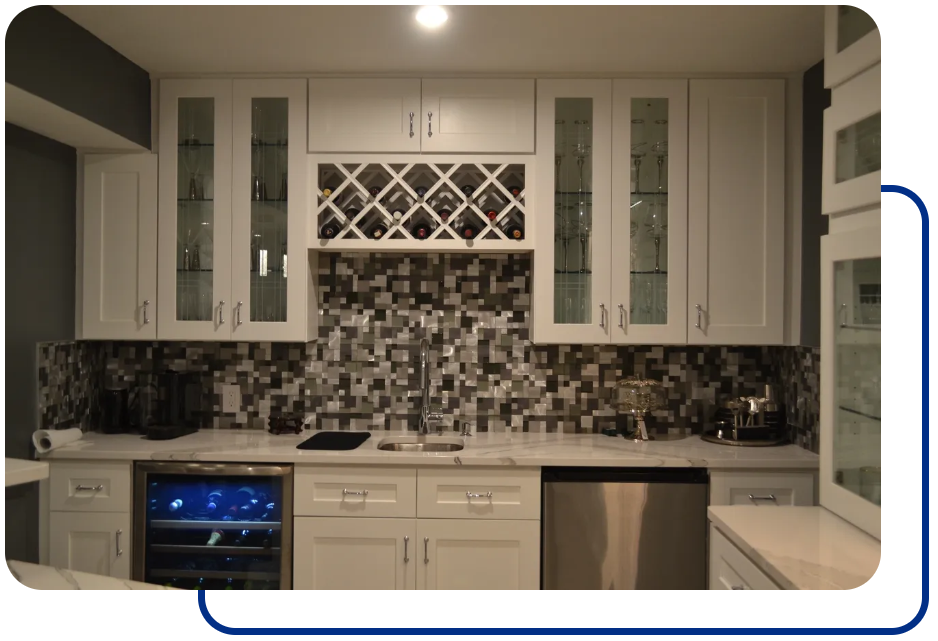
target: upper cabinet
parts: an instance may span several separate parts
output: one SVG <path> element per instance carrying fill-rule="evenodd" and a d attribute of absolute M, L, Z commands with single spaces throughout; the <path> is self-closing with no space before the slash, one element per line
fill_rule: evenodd
<path fill-rule="evenodd" d="M 120 339 L 151 340 L 157 338 L 157 156 L 148 153 L 125 156 L 89 155 L 84 156 L 84 205 L 82 262 L 81 325 L 80 337 L 86 339 Z"/>
<path fill-rule="evenodd" d="M 308 84 L 309 96 L 308 126 L 309 130 L 309 152 L 366 152 L 415 153 L 420 151 L 421 95 L 421 81 L 417 79 L 311 79 Z"/>
<path fill-rule="evenodd" d="M 825 6 L 825 85 L 828 89 L 837 87 L 880 61 L 881 57 L 881 44 L 879 31 L 876 24 L 868 14 L 857 7 L 846 5 Z"/>
<path fill-rule="evenodd" d="M 784 289 L 784 141 L 785 135 L 784 100 L 785 80 L 691 80 L 690 85 L 689 141 L 688 340 L 692 344 L 779 344 L 783 343 Z"/>
<path fill-rule="evenodd" d="M 158 338 L 174 340 L 246 340 L 303 341 L 314 331 L 315 315 L 309 309 L 309 259 L 306 246 L 307 192 L 305 89 L 305 80 L 166 80 L 161 83 L 160 102 L 159 290 Z"/>
<path fill-rule="evenodd" d="M 310 79 L 309 84 L 309 152 L 324 152 L 532 153 L 534 149 L 534 80 L 511 79 Z"/>

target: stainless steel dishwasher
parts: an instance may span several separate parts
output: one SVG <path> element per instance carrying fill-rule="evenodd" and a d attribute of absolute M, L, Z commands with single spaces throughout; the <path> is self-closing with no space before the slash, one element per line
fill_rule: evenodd
<path fill-rule="evenodd" d="M 706 590 L 708 473 L 702 468 L 643 469 L 565 468 L 543 468 L 542 589 L 671 589 Z"/>

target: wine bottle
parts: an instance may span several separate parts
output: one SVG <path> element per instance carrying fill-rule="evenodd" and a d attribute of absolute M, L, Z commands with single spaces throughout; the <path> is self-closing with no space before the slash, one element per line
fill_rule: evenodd
<path fill-rule="evenodd" d="M 335 188 L 334 187 L 326 186 L 322 191 L 323 195 L 325 198 L 329 198 L 335 190 Z"/>
<path fill-rule="evenodd" d="M 513 195 L 511 196 L 517 197 L 521 194 L 522 190 L 522 188 L 518 186 L 509 186 L 508 190 Z"/>
<path fill-rule="evenodd" d="M 428 192 L 428 188 L 424 186 L 419 186 L 415 188 L 415 191 L 417 195 L 421 199 L 425 197 L 426 193 Z"/>
<path fill-rule="evenodd" d="M 486 211 L 486 216 L 492 221 L 496 220 L 496 219 L 498 215 L 498 211 L 494 209 L 490 209 Z"/>
<path fill-rule="evenodd" d="M 387 226 L 383 223 L 379 222 L 373 226 L 369 232 L 369 236 L 376 240 L 380 239 L 385 236 L 388 231 Z"/>
<path fill-rule="evenodd" d="M 475 225 L 471 223 L 467 223 L 460 229 L 460 234 L 464 239 L 469 240 L 474 239 L 478 235 L 479 231 Z"/>
<path fill-rule="evenodd" d="M 442 209 L 437 211 L 437 213 L 442 221 L 445 223 L 449 218 L 451 214 L 451 211 L 447 209 Z"/>
<path fill-rule="evenodd" d="M 423 223 L 419 223 L 412 228 L 412 233 L 415 238 L 421 240 L 425 240 L 431 235 L 432 231 L 429 225 Z"/>
<path fill-rule="evenodd" d="M 205 512 L 210 513 L 214 512 L 222 501 L 224 497 L 224 493 L 222 489 L 217 489 L 210 492 L 206 497 Z"/>
<path fill-rule="evenodd" d="M 384 189 L 384 187 L 379 185 L 376 185 L 369 188 L 369 194 L 373 197 L 377 197 L 380 192 Z"/>
<path fill-rule="evenodd" d="M 401 209 L 395 209 L 392 213 L 393 219 L 396 221 L 400 221 L 402 218 L 405 212 Z"/>
<path fill-rule="evenodd" d="M 476 188 L 474 185 L 466 184 L 461 187 L 462 193 L 467 197 L 471 197 L 473 194 Z"/>
<path fill-rule="evenodd" d="M 517 224 L 512 224 L 506 228 L 505 232 L 509 239 L 514 240 L 522 240 L 524 237 L 524 232 L 523 227 Z"/>
<path fill-rule="evenodd" d="M 327 223 L 320 228 L 320 238 L 325 239 L 329 239 L 334 238 L 340 233 L 342 228 L 335 220 L 331 222 Z"/>
<path fill-rule="evenodd" d="M 266 535 L 262 542 L 262 548 L 271 549 L 274 536 L 274 529 L 269 529 L 266 533 Z"/>
<path fill-rule="evenodd" d="M 170 512 L 175 512 L 184 505 L 182 499 L 176 499 L 170 503 L 168 508 Z"/>
<path fill-rule="evenodd" d="M 207 542 L 207 546 L 215 546 L 224 541 L 225 536 L 223 531 L 219 529 L 214 529 Z"/>
<path fill-rule="evenodd" d="M 238 536 L 236 536 L 232 544 L 239 547 L 243 546 L 247 546 L 248 542 L 248 538 L 250 535 L 250 530 L 247 529 L 243 529 Z"/>

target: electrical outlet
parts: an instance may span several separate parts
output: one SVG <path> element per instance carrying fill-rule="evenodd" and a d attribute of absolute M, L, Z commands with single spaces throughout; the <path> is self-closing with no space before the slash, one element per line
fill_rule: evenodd
<path fill-rule="evenodd" d="M 235 413 L 241 410 L 240 393 L 240 387 L 237 385 L 224 385 L 222 393 L 222 411 L 226 413 Z"/>

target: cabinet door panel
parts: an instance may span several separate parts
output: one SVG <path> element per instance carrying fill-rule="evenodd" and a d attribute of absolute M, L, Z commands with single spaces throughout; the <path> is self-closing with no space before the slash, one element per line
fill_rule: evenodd
<path fill-rule="evenodd" d="M 688 292 L 688 342 L 692 344 L 780 344 L 783 340 L 784 260 L 784 80 L 692 80 L 690 84 L 689 175 Z"/>
<path fill-rule="evenodd" d="M 226 340 L 230 338 L 231 318 L 231 226 L 232 80 L 163 80 L 160 85 L 159 188 L 159 248 L 158 265 L 160 300 L 158 315 L 158 339 Z"/>
<path fill-rule="evenodd" d="M 553 202 L 554 214 L 541 217 L 536 229 L 537 246 L 548 251 L 536 251 L 534 258 L 533 300 L 534 340 L 538 343 L 607 343 L 610 339 L 610 324 L 614 318 L 610 296 L 611 256 L 611 160 L 612 82 L 608 80 L 550 80 L 538 82 L 538 149 L 536 167 L 539 210 L 544 211 Z"/>
<path fill-rule="evenodd" d="M 417 558 L 415 521 L 411 519 L 337 518 L 298 517 L 294 521 L 294 589 L 363 590 L 391 590 L 414 589 Z"/>
<path fill-rule="evenodd" d="M 825 49 L 824 62 L 825 88 L 835 88 L 881 60 L 881 40 L 879 31 L 871 17 L 861 9 L 847 5 L 825 6 Z"/>
<path fill-rule="evenodd" d="M 308 123 L 309 127 L 308 152 L 390 152 L 411 153 L 420 151 L 420 99 L 421 83 L 419 79 L 310 79 L 308 83 L 309 95 Z"/>
<path fill-rule="evenodd" d="M 297 80 L 238 80 L 234 81 L 233 142 L 231 337 L 239 341 L 307 341 L 308 255 L 306 242 L 308 172 L 304 150 L 306 136 L 305 81 Z"/>
<path fill-rule="evenodd" d="M 155 339 L 157 335 L 156 311 L 157 307 L 157 155 L 147 153 L 125 156 L 89 155 L 84 156 L 84 213 L 82 309 L 82 336 L 86 339 Z"/>
<path fill-rule="evenodd" d="M 612 214 L 612 315 L 610 327 L 612 341 L 621 344 L 648 343 L 685 343 L 688 336 L 684 311 L 687 292 L 687 80 L 615 80 L 613 88 L 613 173 L 617 196 L 630 184 L 631 199 L 615 198 Z"/>
<path fill-rule="evenodd" d="M 419 543 L 419 560 L 417 574 L 417 588 L 441 590 L 537 590 L 540 584 L 540 521 L 477 521 L 421 519 L 417 521 L 417 535 Z"/>
<path fill-rule="evenodd" d="M 534 149 L 534 81 L 523 79 L 471 79 L 459 80 L 427 79 L 422 81 L 422 107 L 419 119 L 423 152 L 434 152 L 532 153 Z"/>
<path fill-rule="evenodd" d="M 52 512 L 50 516 L 49 563 L 55 567 L 130 580 L 130 513 L 102 513 Z"/>

